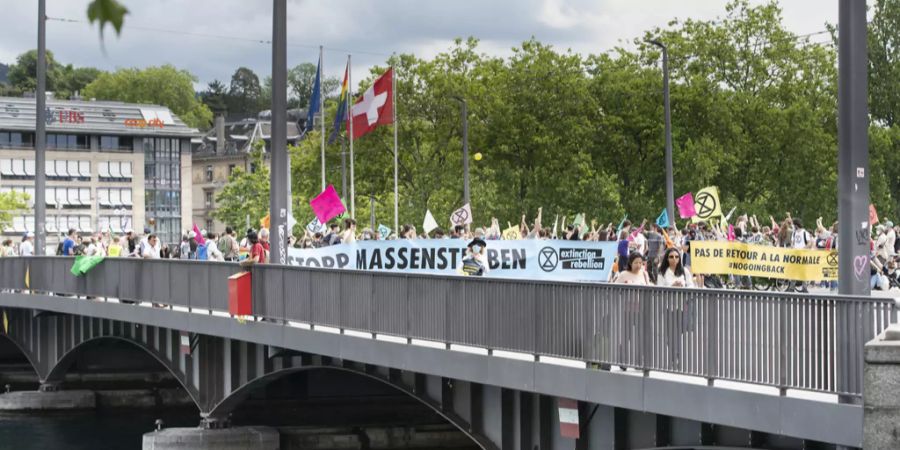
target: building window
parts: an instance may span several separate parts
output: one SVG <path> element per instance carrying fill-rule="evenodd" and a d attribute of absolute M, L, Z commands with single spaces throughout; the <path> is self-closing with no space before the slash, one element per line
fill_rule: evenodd
<path fill-rule="evenodd" d="M 234 164 L 229 164 L 228 169 L 228 174 L 230 178 L 233 174 L 236 167 L 236 165 Z"/>
<path fill-rule="evenodd" d="M 205 191 L 205 205 L 206 209 L 211 209 L 213 206 L 213 192 L 211 191 Z"/>
<path fill-rule="evenodd" d="M 33 139 L 34 135 L 32 133 L 10 132 L 6 132 L 0 131 L 0 148 L 29 148 L 33 147 Z"/>
<path fill-rule="evenodd" d="M 251 163 L 250 169 L 250 173 L 256 173 L 257 169 L 257 167 L 256 163 Z"/>
<path fill-rule="evenodd" d="M 100 136 L 100 151 L 129 151 L 133 149 L 134 142 L 132 137 L 120 136 Z"/>
<path fill-rule="evenodd" d="M 47 148 L 50 149 L 62 150 L 69 149 L 73 150 L 80 149 L 89 149 L 88 136 L 86 135 L 62 134 L 47 134 Z"/>
<path fill-rule="evenodd" d="M 207 219 L 206 222 L 206 229 L 208 233 L 212 233 L 213 231 L 213 220 L 211 219 Z"/>
<path fill-rule="evenodd" d="M 206 168 L 206 181 L 208 182 L 212 182 L 213 180 L 213 166 L 211 165 L 207 165 Z"/>

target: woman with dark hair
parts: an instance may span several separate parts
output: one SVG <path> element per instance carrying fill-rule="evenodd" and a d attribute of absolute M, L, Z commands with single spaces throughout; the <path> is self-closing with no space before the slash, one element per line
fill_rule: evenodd
<path fill-rule="evenodd" d="M 681 262 L 681 253 L 675 248 L 670 248 L 666 250 L 660 263 L 657 279 L 657 285 L 667 287 L 694 287 L 692 276 L 688 269 L 684 267 Z"/>
<path fill-rule="evenodd" d="M 649 278 L 646 271 L 644 269 L 644 258 L 639 252 L 631 252 L 624 267 L 620 269 L 618 276 L 615 279 L 615 283 L 621 284 L 650 285 Z"/>

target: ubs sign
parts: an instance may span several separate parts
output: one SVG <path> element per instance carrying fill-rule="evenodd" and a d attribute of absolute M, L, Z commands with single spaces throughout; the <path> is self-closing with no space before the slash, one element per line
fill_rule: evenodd
<path fill-rule="evenodd" d="M 46 110 L 46 122 L 48 126 L 55 123 L 66 124 L 83 124 L 85 121 L 84 113 L 81 111 L 65 109 L 53 110 L 52 112 L 48 107 Z"/>

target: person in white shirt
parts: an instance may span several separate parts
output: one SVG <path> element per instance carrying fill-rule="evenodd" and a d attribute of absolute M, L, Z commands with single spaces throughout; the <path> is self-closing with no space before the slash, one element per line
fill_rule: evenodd
<path fill-rule="evenodd" d="M 693 278 L 689 270 L 683 267 L 679 250 L 675 248 L 668 248 L 665 252 L 659 267 L 659 271 L 657 277 L 657 285 L 667 287 L 694 287 Z"/>
<path fill-rule="evenodd" d="M 143 248 L 142 253 L 142 257 L 145 259 L 160 259 L 160 246 L 158 238 L 155 234 L 151 234 L 147 236 L 146 244 L 142 245 Z"/>
<path fill-rule="evenodd" d="M 206 243 L 207 249 L 207 256 L 208 260 L 213 261 L 224 261 L 224 256 L 222 252 L 218 249 L 217 240 L 217 236 L 214 232 L 210 232 L 206 235 L 207 239 Z"/>
<path fill-rule="evenodd" d="M 88 237 L 87 240 L 87 245 L 84 252 L 85 256 L 96 256 L 100 254 L 98 246 L 94 242 L 94 238 Z"/>
<path fill-rule="evenodd" d="M 890 220 L 885 223 L 886 231 L 886 238 L 885 245 L 888 257 L 893 258 L 896 254 L 895 249 L 895 245 L 897 237 L 894 225 Z"/>
<path fill-rule="evenodd" d="M 19 249 L 20 256 L 34 256 L 34 247 L 33 242 L 34 234 L 33 232 L 29 232 L 24 235 L 22 243 L 21 242 Z"/>

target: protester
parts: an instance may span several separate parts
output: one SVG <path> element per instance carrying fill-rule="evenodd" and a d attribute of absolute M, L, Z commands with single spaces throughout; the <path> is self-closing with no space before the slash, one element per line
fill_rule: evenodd
<path fill-rule="evenodd" d="M 110 244 L 107 249 L 107 256 L 112 257 L 117 257 L 121 256 L 121 253 L 123 249 L 122 245 L 120 243 L 122 238 L 115 236 Z"/>
<path fill-rule="evenodd" d="M 242 260 L 240 264 L 243 266 L 250 266 L 256 264 L 261 264 L 266 262 L 266 254 L 265 250 L 261 244 L 255 231 L 250 230 L 246 237 L 250 247 L 250 252 L 248 258 Z"/>
<path fill-rule="evenodd" d="M 644 258 L 640 253 L 635 251 L 630 253 L 625 266 L 625 270 L 620 270 L 614 282 L 620 284 L 646 285 L 650 285 L 649 277 L 644 269 Z"/>
<path fill-rule="evenodd" d="M 206 242 L 206 247 L 207 259 L 211 261 L 224 261 L 224 254 L 219 249 L 217 245 L 217 235 L 213 232 L 208 232 Z"/>
<path fill-rule="evenodd" d="M 483 239 L 479 238 L 476 238 L 467 245 L 466 254 L 463 260 L 463 265 L 462 270 L 465 275 L 474 276 L 483 276 L 488 272 L 489 268 L 485 261 L 487 245 Z"/>
<path fill-rule="evenodd" d="M 682 264 L 680 251 L 675 248 L 670 248 L 665 250 L 659 266 L 656 284 L 659 286 L 670 287 L 694 287 L 691 273 Z"/>
<path fill-rule="evenodd" d="M 34 244 L 33 246 L 34 232 L 27 232 L 24 236 L 19 248 L 19 256 L 34 256 Z"/>
<path fill-rule="evenodd" d="M 234 236 L 234 230 L 230 227 L 226 227 L 225 233 L 218 239 L 217 246 L 218 250 L 222 253 L 224 261 L 237 261 L 239 256 L 239 246 Z"/>
<path fill-rule="evenodd" d="M 161 259 L 161 253 L 160 244 L 157 236 L 151 233 L 147 237 L 146 243 L 142 242 L 142 247 L 141 252 L 142 258 L 147 259 Z"/>
<path fill-rule="evenodd" d="M 63 241 L 61 254 L 65 256 L 71 256 L 75 255 L 74 249 L 76 245 L 76 229 L 69 229 L 67 235 L 66 239 Z"/>

